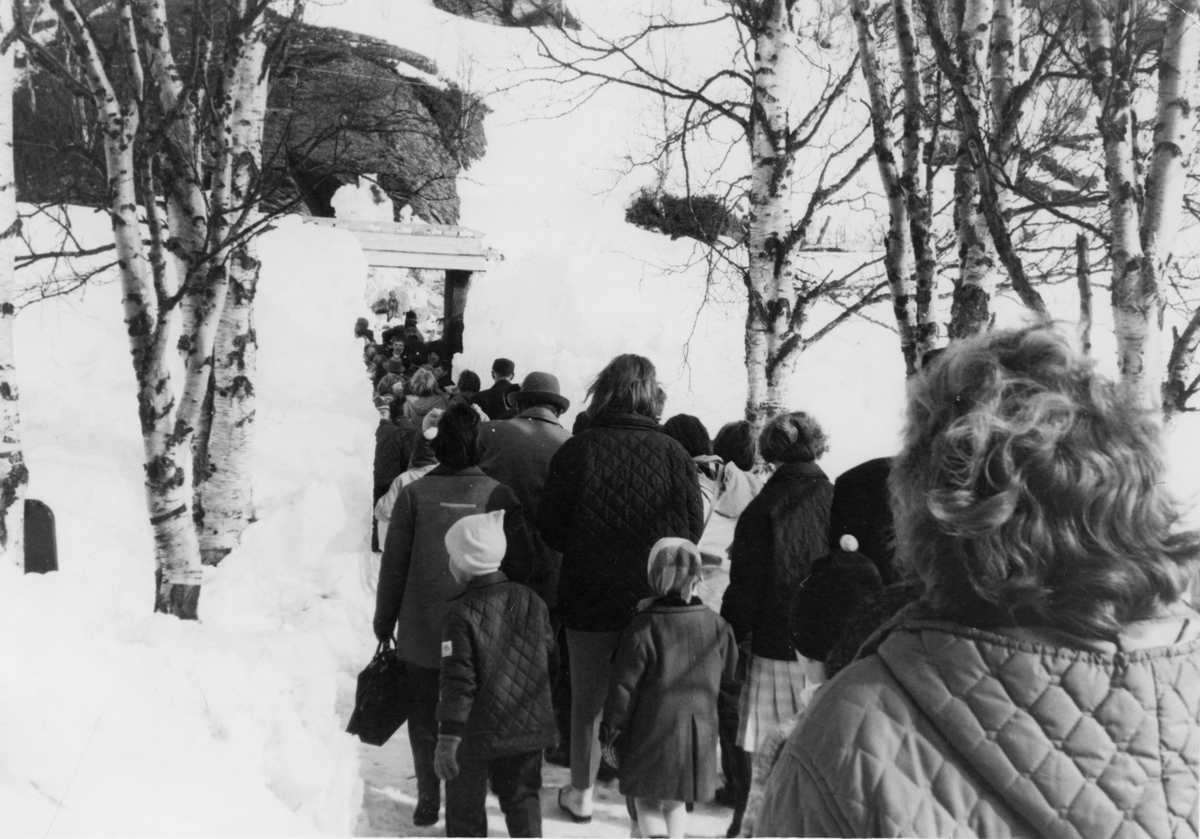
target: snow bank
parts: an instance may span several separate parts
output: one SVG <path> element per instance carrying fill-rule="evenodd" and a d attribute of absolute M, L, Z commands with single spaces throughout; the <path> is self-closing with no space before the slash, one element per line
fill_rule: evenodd
<path fill-rule="evenodd" d="M 26 310 L 16 321 L 31 496 L 47 501 L 57 514 L 60 572 L 39 577 L 0 567 L 0 670 L 6 674 L 0 709 L 0 835 L 344 835 L 352 832 L 362 802 L 356 740 L 346 735 L 336 709 L 373 646 L 361 574 L 375 416 L 351 327 L 359 308 L 366 267 L 358 247 L 346 233 L 286 220 L 260 241 L 264 266 L 259 295 L 260 377 L 255 471 L 258 518 L 239 549 L 206 575 L 199 624 L 153 614 L 153 547 L 144 512 L 134 386 L 120 319 L 120 286 L 109 284 Z"/>
<path fill-rule="evenodd" d="M 365 309 L 363 256 L 347 233 L 290 219 L 261 240 L 259 400 L 255 471 L 257 516 L 240 549 L 207 575 L 198 624 L 153 615 L 153 549 L 144 511 L 134 383 L 120 317 L 120 289 L 110 282 L 27 309 L 15 321 L 30 496 L 48 501 L 57 514 L 61 572 L 38 577 L 0 566 L 0 806 L 0 835 L 294 835 L 351 833 L 362 801 L 355 744 L 338 717 L 373 646 L 364 576 L 374 415 L 351 324 Z M 531 121 L 547 90 L 530 84 L 489 99 L 488 154 L 462 180 L 463 223 L 481 230 L 504 259 L 472 282 L 460 365 L 485 375 L 497 355 L 515 359 L 518 378 L 537 368 L 557 373 L 575 414 L 595 373 L 618 352 L 641 352 L 655 361 L 668 396 L 666 414 L 695 413 L 712 429 L 741 415 L 746 390 L 742 348 L 743 292 L 735 287 L 706 288 L 702 267 L 668 271 L 693 259 L 691 246 L 632 229 L 623 222 L 623 202 L 633 188 L 608 171 L 629 148 L 629 125 L 643 111 L 637 98 L 607 90 L 564 121 Z M 867 458 L 894 453 L 902 421 L 904 382 L 896 336 L 875 324 L 853 321 L 805 351 L 793 381 L 793 405 L 813 412 L 829 430 L 832 447 L 822 464 L 831 476 Z M 374 34 L 429 55 L 458 80 L 501 81 L 529 51 L 527 35 L 447 17 L 424 1 L 350 0 L 310 9 L 328 24 Z M 1176 487 L 1185 494 L 1200 489 L 1199 417 L 1180 419 L 1169 445 Z M 77 223 L 91 242 L 108 235 L 105 216 L 87 213 Z M 833 314 L 818 310 L 814 325 Z"/>

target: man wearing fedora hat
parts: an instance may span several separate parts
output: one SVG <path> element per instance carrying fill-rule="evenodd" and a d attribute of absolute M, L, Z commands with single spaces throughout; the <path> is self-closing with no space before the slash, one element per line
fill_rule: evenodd
<path fill-rule="evenodd" d="M 518 412 L 513 419 L 487 422 L 482 427 L 482 439 L 485 451 L 480 465 L 486 473 L 514 490 L 529 520 L 536 520 L 540 499 L 552 456 L 571 435 L 558 421 L 571 402 L 561 394 L 557 377 L 549 373 L 534 371 L 526 376 L 519 389 L 510 390 L 505 397 L 505 404 Z"/>

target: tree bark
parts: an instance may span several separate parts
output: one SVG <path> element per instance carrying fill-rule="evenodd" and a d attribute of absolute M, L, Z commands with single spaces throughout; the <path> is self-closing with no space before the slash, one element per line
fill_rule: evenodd
<path fill-rule="evenodd" d="M 889 98 L 878 62 L 875 35 L 872 29 L 870 0 L 852 0 L 851 13 L 857 30 L 862 71 L 868 89 L 870 114 L 874 141 L 874 154 L 889 207 L 889 223 L 885 239 L 885 270 L 891 294 L 893 309 L 908 377 L 916 372 L 918 364 L 918 349 L 915 338 L 916 302 L 911 293 L 914 284 L 913 249 L 908 204 L 894 152 L 896 141 Z"/>
<path fill-rule="evenodd" d="M 915 352 L 919 362 L 934 345 L 938 331 L 932 304 L 936 277 L 937 261 L 934 245 L 931 202 L 921 175 L 922 151 L 921 122 L 925 107 L 923 85 L 917 57 L 918 51 L 911 0 L 892 0 L 904 101 L 902 149 L 903 167 L 901 183 L 905 193 L 915 265 L 915 300 L 916 306 L 914 336 Z"/>
<path fill-rule="evenodd" d="M 144 249 L 138 216 L 134 146 L 139 117 L 136 108 L 119 102 L 92 36 L 73 0 L 50 0 L 73 43 L 95 104 L 104 145 L 109 192 L 109 206 L 123 295 L 124 320 L 138 386 L 138 407 L 143 443 L 146 501 L 155 544 L 156 568 L 155 610 L 190 619 L 197 618 L 202 571 L 198 543 L 188 512 L 185 465 L 190 453 L 189 441 L 176 435 L 175 402 L 166 357 L 167 313 L 156 305 L 156 293 Z"/>
<path fill-rule="evenodd" d="M 1119 368 L 1122 380 L 1148 409 L 1174 411 L 1169 393 L 1165 397 L 1160 382 L 1163 307 L 1160 276 L 1169 259 L 1179 223 L 1191 129 L 1184 117 L 1191 115 L 1188 94 L 1193 85 L 1200 42 L 1196 26 L 1197 0 L 1172 4 L 1167 19 L 1159 65 L 1159 84 L 1154 145 L 1144 196 L 1144 213 L 1138 213 L 1143 194 L 1136 167 L 1133 92 L 1127 67 L 1131 45 L 1114 41 L 1114 21 L 1105 5 L 1096 0 L 1084 0 L 1084 10 L 1092 87 L 1101 105 L 1099 128 L 1104 148 L 1111 232 L 1112 298 Z M 1120 0 L 1115 13 L 1121 20 L 1120 30 L 1128 42 L 1137 37 L 1132 28 L 1133 14 L 1128 0 Z"/>
<path fill-rule="evenodd" d="M 964 125 L 961 131 L 956 168 L 954 201 L 959 255 L 959 278 L 953 295 L 949 333 L 952 340 L 968 337 L 987 328 L 991 315 L 991 301 L 994 296 L 997 278 L 995 269 L 997 258 L 987 224 L 979 209 L 981 199 L 979 177 L 982 152 L 960 113 Z M 977 114 L 983 111 L 983 71 L 992 23 L 993 5 L 989 0 L 966 0 L 957 36 L 956 57 L 962 80 L 963 96 L 969 99 Z"/>
<path fill-rule="evenodd" d="M 1076 255 L 1076 279 L 1080 297 L 1080 318 L 1078 331 L 1082 352 L 1086 355 L 1090 355 L 1092 346 L 1091 339 L 1091 332 L 1093 321 L 1093 297 L 1091 283 L 1091 273 L 1087 239 L 1084 234 L 1077 234 L 1075 243 Z"/>
<path fill-rule="evenodd" d="M 748 312 L 746 327 L 746 359 L 748 374 L 747 418 L 758 428 L 772 416 L 788 410 L 788 386 L 798 356 L 788 341 L 796 327 L 791 308 L 794 282 L 793 248 L 788 245 L 792 228 L 793 171 L 794 155 L 790 145 L 791 128 L 789 106 L 798 73 L 796 57 L 797 42 L 792 17 L 792 0 L 768 0 L 763 7 L 764 16 L 755 39 L 754 75 L 751 114 L 751 178 L 749 227 Z"/>
<path fill-rule="evenodd" d="M 28 477 L 21 441 L 13 334 L 15 266 L 14 262 L 16 236 L 19 230 L 14 173 L 12 96 L 15 79 L 13 48 L 9 47 L 0 54 L 0 549 L 1 561 L 24 566 L 24 500 Z M 0 38 L 7 42 L 13 29 L 13 0 L 0 0 Z"/>
<path fill-rule="evenodd" d="M 1142 365 L 1143 379 L 1132 377 L 1126 380 L 1149 400 L 1161 405 L 1168 420 L 1179 407 L 1172 391 L 1178 363 L 1173 346 L 1164 382 L 1159 380 L 1164 304 L 1161 293 L 1162 278 L 1166 272 L 1180 225 L 1190 157 L 1194 143 L 1194 122 L 1191 103 L 1200 55 L 1200 0 L 1174 0 L 1169 7 L 1159 67 L 1159 81 L 1153 149 L 1145 184 L 1145 207 L 1140 234 L 1146 258 L 1142 267 L 1143 278 L 1136 293 L 1147 304 L 1155 304 L 1158 311 L 1149 310 L 1146 314 L 1157 317 L 1147 325 L 1155 345 Z"/>
<path fill-rule="evenodd" d="M 1167 380 L 1164 390 L 1165 412 L 1164 421 L 1169 422 L 1182 412 L 1197 409 L 1188 407 L 1188 402 L 1200 389 L 1200 374 L 1196 373 L 1197 361 L 1197 354 L 1200 349 L 1200 309 L 1196 309 L 1183 332 L 1175 334 L 1167 370 Z"/>
<path fill-rule="evenodd" d="M 222 247 L 228 226 L 230 116 L 232 111 L 229 94 L 210 100 L 219 146 L 213 170 L 211 196 L 206 200 L 202 187 L 200 139 L 203 133 L 198 110 L 184 88 L 171 48 L 164 0 L 135 0 L 145 37 L 149 79 L 163 113 L 164 131 L 159 156 L 171 230 L 170 250 L 181 273 L 181 301 L 182 322 L 178 349 L 186 369 L 177 414 L 177 435 L 190 439 L 201 422 L 200 413 L 208 388 L 212 367 L 212 350 L 228 284 L 226 263 L 227 251 Z"/>
<path fill-rule="evenodd" d="M 251 457 L 255 412 L 256 333 L 254 329 L 253 306 L 260 266 L 254 238 L 242 238 L 234 245 L 229 262 L 229 288 L 217 332 L 214 359 L 211 422 L 205 448 L 205 468 L 197 480 L 195 517 L 205 562 L 215 564 L 234 548 L 253 516 L 251 474 Z M 236 235 L 250 216 L 255 200 L 253 192 L 260 169 L 262 138 L 265 117 L 268 81 L 263 63 L 266 53 L 263 28 L 260 24 L 245 35 L 238 46 L 232 83 L 233 107 L 231 145 L 231 210 L 239 215 L 230 228 Z"/>

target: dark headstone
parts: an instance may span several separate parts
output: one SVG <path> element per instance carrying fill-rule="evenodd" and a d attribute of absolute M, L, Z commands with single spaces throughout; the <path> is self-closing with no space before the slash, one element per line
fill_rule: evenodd
<path fill-rule="evenodd" d="M 58 570 L 58 566 L 55 519 L 52 510 L 45 502 L 26 498 L 24 505 L 24 533 L 25 573 L 44 573 Z"/>

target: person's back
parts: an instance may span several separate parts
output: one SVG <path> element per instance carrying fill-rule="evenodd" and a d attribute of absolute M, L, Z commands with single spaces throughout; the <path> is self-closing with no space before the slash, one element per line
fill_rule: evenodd
<path fill-rule="evenodd" d="M 853 535 L 859 546 L 858 551 L 870 559 L 876 566 L 885 585 L 895 582 L 898 577 L 894 562 L 894 528 L 888 487 L 891 459 L 885 457 L 873 459 L 857 465 L 839 475 L 834 482 L 834 493 L 830 513 L 830 544 L 836 544 L 845 535 Z"/>
<path fill-rule="evenodd" d="M 620 792 L 634 801 L 638 825 L 633 835 L 685 836 L 687 803 L 711 800 L 716 792 L 718 727 L 717 698 L 721 684 L 734 676 L 738 654 L 732 628 L 692 595 L 700 581 L 701 559 L 697 546 L 685 538 L 669 537 L 658 540 L 651 549 L 645 572 L 653 596 L 639 603 L 637 612 L 619 639 L 603 713 L 605 736 L 619 764 Z"/>
<path fill-rule="evenodd" d="M 783 749 L 763 793 L 764 809 L 754 824 L 755 834 L 779 836 L 1137 836 L 1172 837 L 1197 835 L 1195 743 L 1200 742 L 1200 719 L 1181 697 L 1197 695 L 1200 654 L 1200 615 L 1189 609 L 1161 627 L 1162 646 L 1148 646 L 1129 636 L 1120 645 L 1065 640 L 1061 634 L 1016 629 L 994 632 L 915 617 L 896 626 L 873 654 L 849 666 L 814 701 Z M 862 761 L 862 748 L 885 759 Z"/>
<path fill-rule="evenodd" d="M 484 453 L 481 466 L 487 474 L 511 488 L 523 505 L 526 515 L 532 520 L 536 520 L 542 493 L 553 456 L 572 435 L 558 423 L 556 418 L 550 411 L 524 410 L 514 419 L 488 422 L 482 425 Z"/>
<path fill-rule="evenodd" d="M 441 668 L 437 713 L 438 733 L 434 764 L 437 776 L 446 781 L 446 832 L 448 836 L 488 836 L 485 798 L 489 780 L 504 813 L 510 836 L 541 836 L 542 817 L 540 800 L 542 751 L 556 743 L 557 733 L 551 705 L 548 660 L 553 641 L 546 604 L 527 587 L 510 581 L 500 567 L 508 549 L 504 511 L 464 517 L 448 530 L 444 539 L 450 573 L 464 591 L 450 602 L 442 627 Z"/>
<path fill-rule="evenodd" d="M 700 602 L 656 603 L 636 614 L 622 636 L 605 713 L 607 724 L 624 732 L 625 744 L 619 761 L 622 794 L 676 801 L 707 801 L 714 795 L 717 772 L 717 697 L 722 677 L 731 678 L 738 656 L 730 625 Z"/>
<path fill-rule="evenodd" d="M 547 543 L 563 554 L 564 569 L 558 592 L 564 625 L 589 631 L 614 631 L 624 628 L 637 601 L 649 593 L 645 579 L 644 556 L 649 547 L 665 535 L 682 535 L 695 540 L 703 529 L 702 504 L 694 465 L 681 444 L 661 433 L 654 419 L 634 414 L 606 413 L 596 416 L 587 431 L 568 440 L 555 454 L 539 510 L 538 527 Z"/>
<path fill-rule="evenodd" d="M 547 748 L 557 741 L 557 731 L 551 706 L 548 658 L 553 642 L 546 604 L 527 587 L 507 579 L 501 571 L 468 582 L 466 589 L 450 603 L 442 636 L 450 643 L 449 654 L 443 657 L 442 668 L 450 677 L 445 681 L 438 715 L 442 733 L 457 733 L 464 738 L 460 753 L 480 758 Z M 453 671 L 470 669 L 474 679 L 472 701 L 467 704 Z"/>
<path fill-rule="evenodd" d="M 515 365 L 511 360 L 503 358 L 497 358 L 493 364 L 491 372 L 493 383 L 488 389 L 479 392 L 475 398 L 474 403 L 487 415 L 488 419 L 494 421 L 502 419 L 510 409 L 506 399 L 509 394 L 519 391 L 521 387 L 512 381 L 515 370 Z"/>
<path fill-rule="evenodd" d="M 1160 426 L 1132 392 L 1100 375 L 1070 336 L 1044 324 L 1013 330 L 994 330 L 956 342 L 909 384 L 904 446 L 892 462 L 890 478 L 898 554 L 919 595 L 865 642 L 852 662 L 822 689 L 789 739 L 768 779 L 758 832 L 776 835 L 1193 837 L 1200 833 L 1200 615 L 1191 604 L 1200 563 L 1200 531 L 1186 528 L 1187 512 L 1167 487 Z"/>

